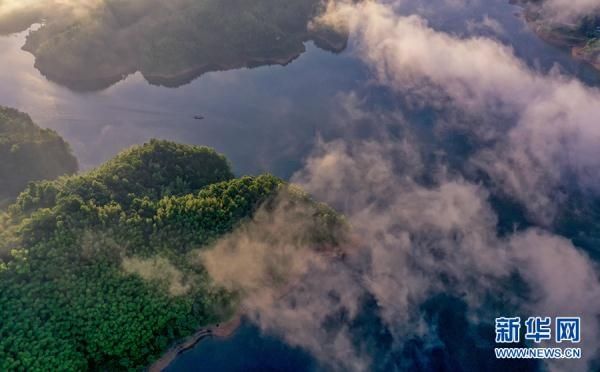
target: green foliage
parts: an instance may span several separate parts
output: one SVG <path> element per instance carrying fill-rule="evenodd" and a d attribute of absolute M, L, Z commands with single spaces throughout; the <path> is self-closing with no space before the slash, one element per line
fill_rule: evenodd
<path fill-rule="evenodd" d="M 321 0 L 171 0 L 106 0 L 80 11 L 74 18 L 71 14 L 62 14 L 59 9 L 46 9 L 44 26 L 29 35 L 24 48 L 36 56 L 36 67 L 49 78 L 76 90 L 93 90 L 107 87 L 133 72 L 140 71 L 151 83 L 172 86 L 187 83 L 204 72 L 274 63 L 286 63 L 303 52 L 305 41 L 314 40 L 319 47 L 336 51 L 342 50 L 346 44 L 346 36 L 325 27 L 308 28 L 309 22 L 323 9 Z"/>
<path fill-rule="evenodd" d="M 236 304 L 236 295 L 214 286 L 202 266 L 191 263 L 190 250 L 205 247 L 251 217 L 259 206 L 282 188 L 282 181 L 270 175 L 233 179 L 228 163 L 224 157 L 207 148 L 153 141 L 148 144 L 130 149 L 90 173 L 31 184 L 0 219 L 0 371 L 83 370 L 117 370 L 138 369 L 149 364 L 175 340 L 188 335 L 199 326 L 231 316 Z M 159 265 L 136 265 L 138 270 L 166 267 L 178 273 L 180 293 L 172 294 L 168 284 L 158 275 L 142 275 L 123 269 L 123 260 L 128 257 L 161 257 Z"/>
<path fill-rule="evenodd" d="M 30 184 L 27 189 L 10 208 L 13 215 L 28 215 L 31 211 L 58 206 L 74 213 L 84 213 L 87 208 L 81 208 L 81 204 L 91 204 L 110 209 L 110 204 L 117 208 L 122 205 L 128 209 L 134 202 L 143 204 L 142 199 L 156 201 L 165 196 L 188 194 L 205 186 L 233 178 L 227 159 L 208 148 L 181 145 L 163 141 L 153 140 L 148 144 L 131 148 L 92 172 L 78 177 L 67 177 L 54 182 L 46 182 Z"/>
<path fill-rule="evenodd" d="M 37 181 L 47 179 L 54 179 L 63 175 L 76 173 L 78 164 L 69 147 L 61 137 L 52 130 L 42 129 L 35 125 L 29 116 L 16 110 L 0 106 L 0 208 L 11 202 L 27 185 L 31 181 Z"/>

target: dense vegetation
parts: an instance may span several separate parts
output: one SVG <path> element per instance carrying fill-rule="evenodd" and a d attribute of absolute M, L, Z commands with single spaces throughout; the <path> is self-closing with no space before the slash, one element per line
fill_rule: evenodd
<path fill-rule="evenodd" d="M 0 106 L 0 209 L 12 201 L 26 186 L 28 182 L 49 179 L 54 179 L 60 176 L 77 172 L 77 162 L 71 152 L 70 148 L 60 136 L 52 130 L 42 129 L 35 125 L 29 116 L 16 110 Z"/>
<path fill-rule="evenodd" d="M 0 370 L 119 370 L 143 367 L 152 361 L 175 340 L 189 334 L 198 327 L 230 316 L 236 305 L 236 295 L 214 286 L 197 258 L 198 251 L 252 216 L 258 207 L 277 193 L 289 189 L 278 179 L 269 175 L 233 179 L 227 159 L 210 149 L 155 141 L 130 149 L 90 173 L 30 184 L 0 220 Z M 336 215 L 323 205 L 315 209 L 315 218 L 328 224 Z M 306 196 L 296 193 L 293 200 L 315 206 Z"/>
<path fill-rule="evenodd" d="M 267 64 L 285 64 L 302 53 L 305 41 L 312 40 L 319 46 L 337 52 L 345 47 L 346 37 L 330 29 L 312 25 L 311 20 L 322 10 L 321 0 L 251 0 L 106 0 L 71 8 L 54 7 L 44 11 L 45 24 L 38 30 L 31 32 L 24 48 L 36 56 L 36 67 L 50 79 L 77 90 L 92 90 L 106 87 L 137 71 L 141 72 L 150 83 L 175 86 L 187 83 L 204 72 Z"/>

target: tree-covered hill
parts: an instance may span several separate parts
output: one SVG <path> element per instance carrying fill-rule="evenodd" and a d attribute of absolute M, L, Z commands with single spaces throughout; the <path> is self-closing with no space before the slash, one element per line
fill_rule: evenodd
<path fill-rule="evenodd" d="M 186 83 L 205 72 L 270 64 L 286 64 L 304 52 L 304 42 L 312 40 L 321 48 L 339 52 L 345 48 L 347 36 L 330 28 L 316 26 L 312 21 L 323 9 L 322 0 L 106 0 L 89 2 L 44 2 L 38 7 L 15 7 L 2 18 L 2 2 L 0 2 L 0 23 L 16 23 L 15 30 L 23 29 L 22 23 L 37 19 L 44 24 L 29 34 L 24 48 L 36 57 L 36 67 L 50 79 L 76 90 L 95 90 L 107 87 L 139 70 L 150 83 L 177 87 Z"/>
<path fill-rule="evenodd" d="M 142 368 L 157 358 L 173 341 L 190 334 L 200 326 L 227 318 L 235 311 L 237 295 L 215 286 L 197 258 L 198 250 L 207 249 L 220 237 L 247 221 L 279 193 L 286 192 L 294 202 L 308 206 L 314 240 L 328 239 L 326 227 L 337 224 L 337 216 L 327 207 L 314 203 L 305 195 L 295 192 L 278 179 L 269 175 L 233 178 L 227 159 L 210 149 L 154 140 L 147 144 L 129 149 L 97 169 L 86 174 L 30 184 L 0 221 L 0 371 L 91 370 L 121 370 Z"/>
<path fill-rule="evenodd" d="M 77 169 L 77 162 L 68 145 L 56 132 L 48 129 L 42 129 L 35 124 L 28 115 L 13 109 L 0 106 L 0 209 L 8 204 L 26 187 L 28 182 L 56 178 L 63 175 L 76 173 Z"/>

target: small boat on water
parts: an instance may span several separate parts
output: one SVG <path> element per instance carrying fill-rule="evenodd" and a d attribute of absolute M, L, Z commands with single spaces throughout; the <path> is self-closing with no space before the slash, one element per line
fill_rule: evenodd
<path fill-rule="evenodd" d="M 195 118 L 193 119 L 198 120 L 204 120 L 204 116 L 198 115 L 197 115 L 193 117 Z"/>

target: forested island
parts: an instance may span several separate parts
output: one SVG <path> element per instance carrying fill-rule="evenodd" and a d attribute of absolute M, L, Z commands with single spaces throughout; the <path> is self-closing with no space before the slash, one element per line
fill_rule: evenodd
<path fill-rule="evenodd" d="M 49 79 L 75 90 L 97 90 L 105 88 L 138 71 L 152 84 L 168 86 L 181 86 L 206 72 L 271 64 L 287 64 L 305 51 L 304 43 L 311 40 L 319 47 L 338 53 L 346 47 L 347 35 L 316 23 L 312 20 L 323 11 L 323 2 L 319 0 L 258 0 L 254 1 L 234 0 L 107 0 L 95 2 L 56 4 L 49 2 L 47 6 L 18 9 L 4 17 L 14 23 L 14 31 L 22 30 L 23 23 L 44 22 L 39 28 L 29 33 L 24 49 L 35 55 L 35 66 Z"/>
<path fill-rule="evenodd" d="M 573 56 L 588 63 L 600 71 L 600 11 L 595 13 L 568 17 L 552 13 L 544 7 L 546 0 L 515 0 L 514 2 L 524 7 L 525 11 L 524 15 L 526 20 L 535 33 L 548 42 L 558 46 L 570 49 Z"/>
<path fill-rule="evenodd" d="M 0 370 L 46 371 L 51 370 L 117 370 L 138 369 L 148 366 L 176 341 L 192 334 L 201 326 L 228 319 L 235 313 L 240 294 L 215 285 L 198 258 L 198 252 L 209 248 L 216 240 L 250 220 L 259 208 L 269 210 L 274 199 L 284 194 L 290 203 L 304 206 L 308 229 L 304 237 L 317 244 L 334 244 L 333 235 L 329 234 L 341 221 L 329 207 L 314 202 L 305 194 L 270 175 L 235 178 L 226 159 L 212 149 L 154 140 L 149 143 L 131 148 L 89 173 L 29 184 L 17 200 L 0 215 Z"/>
<path fill-rule="evenodd" d="M 13 201 L 29 182 L 57 178 L 61 176 L 75 173 L 78 167 L 77 162 L 68 144 L 54 131 L 38 127 L 28 115 L 13 109 L 0 106 L 0 209 Z"/>

